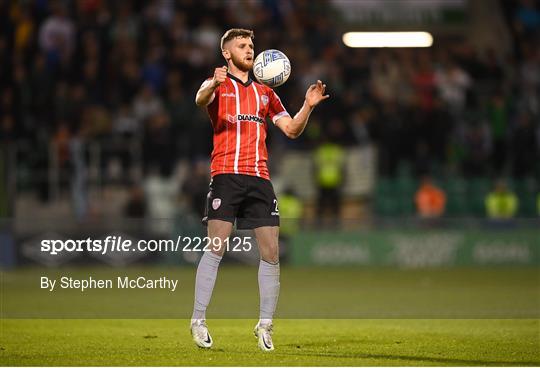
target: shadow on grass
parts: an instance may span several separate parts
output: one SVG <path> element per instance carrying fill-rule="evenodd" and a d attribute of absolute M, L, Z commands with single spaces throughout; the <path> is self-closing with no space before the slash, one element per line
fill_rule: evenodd
<path fill-rule="evenodd" d="M 423 362 L 427 362 L 434 363 L 434 365 L 441 364 L 446 364 L 462 366 L 473 365 L 489 365 L 500 366 L 504 365 L 513 366 L 538 366 L 540 361 L 509 361 L 481 359 L 461 359 L 438 357 L 401 355 L 389 354 L 373 354 L 351 353 L 315 352 L 303 352 L 300 347 L 296 353 L 276 353 L 280 355 L 294 356 L 339 358 L 352 359 L 370 359 L 393 360 L 400 361 Z"/>
<path fill-rule="evenodd" d="M 276 354 L 288 356 L 323 357 L 332 358 L 357 359 L 377 359 L 384 360 L 407 361 L 413 362 L 412 365 L 416 362 L 428 362 L 432 365 L 444 364 L 465 366 L 470 365 L 488 365 L 529 366 L 540 366 L 540 360 L 535 361 L 517 360 L 506 361 L 502 360 L 478 359 L 464 359 L 444 357 L 418 356 L 391 354 L 348 353 L 316 350 L 320 348 L 338 343 L 337 341 L 328 341 L 324 343 L 319 342 L 313 343 L 283 344 L 282 346 L 297 350 L 294 352 L 284 352 L 276 351 Z M 367 342 L 365 339 L 348 339 L 346 341 L 339 340 L 339 344 L 352 344 L 359 345 Z M 394 341 L 393 344 L 400 344 L 400 341 Z M 388 342 L 380 342 L 387 346 Z M 369 343 L 374 343 L 371 339 Z"/>

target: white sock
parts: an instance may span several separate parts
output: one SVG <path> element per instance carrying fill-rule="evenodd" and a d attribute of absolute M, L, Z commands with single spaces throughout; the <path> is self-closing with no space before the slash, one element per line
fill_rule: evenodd
<path fill-rule="evenodd" d="M 275 311 L 279 295 L 280 285 L 279 281 L 280 269 L 279 263 L 273 264 L 267 262 L 263 260 L 261 260 L 259 265 L 258 278 L 260 297 L 260 324 L 271 324 L 272 322 L 273 315 Z"/>
<path fill-rule="evenodd" d="M 217 276 L 218 268 L 222 257 L 210 252 L 205 252 L 199 262 L 196 275 L 194 309 L 192 319 L 205 319 L 205 313 L 210 301 Z"/>
<path fill-rule="evenodd" d="M 258 325 L 261 326 L 267 326 L 272 324 L 272 319 L 261 319 L 263 318 L 259 319 L 259 321 Z"/>

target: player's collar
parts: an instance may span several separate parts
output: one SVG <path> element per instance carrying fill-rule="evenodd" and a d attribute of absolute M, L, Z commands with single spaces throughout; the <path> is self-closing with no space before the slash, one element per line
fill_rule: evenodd
<path fill-rule="evenodd" d="M 248 79 L 245 83 L 240 80 L 240 79 L 233 75 L 229 73 L 227 73 L 227 76 L 232 79 L 233 79 L 244 86 L 244 87 L 248 87 L 253 81 L 252 80 L 248 74 Z"/>

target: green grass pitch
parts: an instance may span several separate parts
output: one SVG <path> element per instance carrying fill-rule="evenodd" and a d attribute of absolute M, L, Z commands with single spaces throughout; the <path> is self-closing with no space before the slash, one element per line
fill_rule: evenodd
<path fill-rule="evenodd" d="M 200 350 L 192 344 L 188 330 L 188 320 L 3 320 L 0 359 L 2 365 L 28 366 L 45 365 L 111 365 L 172 366 L 251 365 L 270 366 L 293 365 L 334 366 L 448 365 L 452 366 L 485 365 L 540 365 L 539 326 L 539 320 L 276 320 L 275 344 L 276 351 L 269 353 L 259 352 L 252 334 L 254 320 L 219 320 L 209 321 L 215 342 L 212 350 Z"/>
<path fill-rule="evenodd" d="M 221 268 L 209 312 L 209 325 L 215 345 L 210 351 L 197 349 L 191 340 L 188 317 L 192 307 L 194 267 L 144 267 L 117 269 L 101 267 L 46 269 L 25 268 L 1 273 L 0 314 L 0 365 L 27 366 L 45 365 L 168 366 L 184 365 L 269 366 L 395 366 L 540 365 L 540 278 L 537 268 L 498 268 L 406 270 L 358 268 L 282 268 L 282 287 L 274 336 L 276 351 L 269 353 L 260 352 L 252 333 L 258 308 L 256 268 L 241 266 Z M 176 292 L 150 291 L 93 290 L 86 293 L 70 290 L 51 293 L 38 289 L 38 279 L 43 273 L 53 278 L 61 275 L 107 277 L 122 275 L 157 277 L 164 274 L 178 279 L 182 287 Z"/>

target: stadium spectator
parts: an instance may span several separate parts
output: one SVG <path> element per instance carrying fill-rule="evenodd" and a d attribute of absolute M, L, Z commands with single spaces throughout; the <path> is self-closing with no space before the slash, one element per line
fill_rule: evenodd
<path fill-rule="evenodd" d="M 171 175 L 171 168 L 166 166 L 162 166 L 158 168 L 152 168 L 145 179 L 143 185 L 147 205 L 148 217 L 156 220 L 151 222 L 151 228 L 155 233 L 167 236 L 172 232 L 172 220 L 176 210 L 176 201 L 178 193 L 178 188 L 177 183 Z"/>
<path fill-rule="evenodd" d="M 524 43 L 522 47 L 523 60 L 520 64 L 519 69 L 519 76 L 521 79 L 521 85 L 524 87 L 530 86 L 535 89 L 540 86 L 539 56 L 538 46 L 532 44 Z"/>
<path fill-rule="evenodd" d="M 139 91 L 141 84 L 140 67 L 135 60 L 129 59 L 121 62 L 118 73 L 118 81 L 114 88 L 113 96 L 116 101 L 122 103 L 131 103 Z"/>
<path fill-rule="evenodd" d="M 392 102 L 397 100 L 400 89 L 404 76 L 399 65 L 396 60 L 387 53 L 380 53 L 378 58 L 373 60 L 371 71 L 371 88 L 373 89 L 373 93 L 376 98 L 382 102 Z"/>
<path fill-rule="evenodd" d="M 175 164 L 174 155 L 174 137 L 172 133 L 172 128 L 169 115 L 162 111 L 150 117 L 145 125 L 143 145 L 144 155 L 144 166 L 147 171 L 155 167 L 161 168 L 166 171 L 171 171 Z"/>
<path fill-rule="evenodd" d="M 197 218 L 201 218 L 204 217 L 206 200 L 208 193 L 208 184 L 210 179 L 208 171 L 208 167 L 209 165 L 207 161 L 200 159 L 193 163 L 189 173 L 182 187 L 182 194 L 186 197 L 190 211 L 196 214 Z"/>
<path fill-rule="evenodd" d="M 425 219 L 441 217 L 444 213 L 446 204 L 446 195 L 444 191 L 435 185 L 430 176 L 424 176 L 420 186 L 415 195 L 415 201 L 417 212 L 420 217 Z"/>
<path fill-rule="evenodd" d="M 19 111 L 16 110 L 16 106 L 14 102 L 14 96 L 13 89 L 11 88 L 6 88 L 3 92 L 1 96 L 0 107 L 0 111 L 1 111 L 5 114 L 9 114 L 14 116 L 16 119 L 18 114 L 19 116 Z"/>
<path fill-rule="evenodd" d="M 122 40 L 128 40 L 135 41 L 138 39 L 140 30 L 139 19 L 137 15 L 133 14 L 132 7 L 132 2 L 124 1 L 123 2 L 115 3 L 119 8 L 115 19 L 111 25 L 110 30 L 110 40 L 114 42 Z"/>
<path fill-rule="evenodd" d="M 68 82 L 59 82 L 56 87 L 56 101 L 54 102 L 57 106 L 55 119 L 60 119 L 64 118 L 73 126 L 81 124 L 85 113 L 89 104 L 86 91 L 82 84 L 77 84 L 70 87 Z M 59 104 L 63 104 L 63 108 L 59 108 Z"/>
<path fill-rule="evenodd" d="M 379 171 L 382 175 L 391 177 L 395 175 L 397 168 L 400 159 L 407 157 L 407 147 L 413 139 L 409 139 L 411 134 L 410 130 L 406 129 L 406 125 L 403 108 L 395 102 L 389 101 L 382 104 L 380 113 L 374 116 L 374 134 L 379 145 Z"/>
<path fill-rule="evenodd" d="M 174 2 L 167 0 L 157 0 L 149 3 L 144 10 L 146 19 L 153 24 L 158 24 L 163 27 L 167 27 L 171 24 L 174 14 Z"/>
<path fill-rule="evenodd" d="M 8 114 L 4 114 L 0 123 L 0 142 L 4 145 L 15 142 L 17 137 L 15 131 L 15 122 L 13 116 Z"/>
<path fill-rule="evenodd" d="M 133 185 L 130 189 L 129 196 L 124 208 L 123 213 L 125 217 L 132 218 L 144 218 L 147 214 L 147 207 L 144 190 L 139 185 Z"/>
<path fill-rule="evenodd" d="M 132 137 L 140 132 L 140 128 L 139 121 L 135 117 L 128 104 L 121 104 L 115 114 L 112 121 L 112 133 L 122 136 L 128 137 Z"/>
<path fill-rule="evenodd" d="M 491 162 L 495 169 L 497 175 L 500 173 L 506 162 L 508 147 L 509 113 L 509 103 L 501 91 L 499 91 L 492 96 L 490 101 L 488 104 L 487 113 L 492 140 Z"/>
<path fill-rule="evenodd" d="M 30 111 L 34 117 L 40 120 L 42 124 L 38 124 L 39 129 L 43 129 L 43 125 L 45 125 L 45 129 L 49 135 L 53 133 L 50 125 L 54 116 L 55 111 L 51 111 L 51 106 L 54 106 L 51 92 L 54 88 L 56 83 L 55 75 L 48 70 L 45 56 L 41 53 L 38 53 L 32 63 L 31 73 L 31 84 L 33 93 L 32 97 L 33 103 L 33 107 Z"/>
<path fill-rule="evenodd" d="M 163 112 L 163 103 L 160 97 L 155 92 L 152 86 L 148 84 L 145 84 L 140 91 L 140 92 L 136 98 L 135 97 L 133 108 L 135 116 L 138 120 L 140 124 L 144 124 L 148 119 L 157 114 Z"/>
<path fill-rule="evenodd" d="M 162 53 L 159 47 L 153 47 L 148 53 L 145 63 L 142 68 L 142 77 L 143 83 L 147 84 L 151 87 L 153 91 L 160 92 L 165 82 L 166 74 L 166 70 L 162 62 Z"/>
<path fill-rule="evenodd" d="M 366 109 L 359 109 L 352 113 L 351 120 L 351 128 L 352 134 L 356 143 L 360 146 L 366 146 L 372 143 L 373 139 L 373 113 L 372 109 L 364 108 Z"/>
<path fill-rule="evenodd" d="M 429 149 L 428 143 L 421 141 L 417 143 L 415 159 L 414 164 L 414 171 L 416 176 L 421 177 L 428 174 L 432 171 L 433 167 L 434 157 L 433 159 L 433 154 Z"/>
<path fill-rule="evenodd" d="M 540 28 L 540 12 L 537 8 L 537 3 L 533 0 L 521 0 L 515 12 L 514 17 L 515 27 L 519 34 L 526 36 L 537 33 Z"/>
<path fill-rule="evenodd" d="M 167 97 L 165 101 L 165 108 L 171 119 L 171 125 L 176 144 L 176 152 L 179 157 L 189 157 L 190 153 L 194 151 L 195 142 L 193 140 L 193 136 L 188 132 L 192 132 L 197 128 L 193 126 L 200 121 L 191 118 L 194 114 L 194 108 L 191 99 L 187 98 L 184 89 L 181 88 L 182 78 L 180 73 L 170 73 L 167 83 Z M 204 124 L 206 127 L 208 124 Z"/>
<path fill-rule="evenodd" d="M 59 1 L 51 3 L 52 13 L 45 21 L 42 25 L 39 32 L 39 43 L 41 48 L 46 54 L 49 65 L 54 67 L 61 63 L 69 63 L 72 55 L 75 50 L 76 42 L 76 30 L 75 25 L 68 15 L 67 10 L 65 5 Z"/>
<path fill-rule="evenodd" d="M 422 113 L 429 113 L 434 107 L 434 103 L 436 83 L 435 74 L 433 68 L 433 63 L 428 53 L 421 52 L 418 56 L 417 65 L 412 75 L 412 82 L 415 92 L 415 105 L 419 108 Z"/>
<path fill-rule="evenodd" d="M 75 215 L 77 220 L 81 221 L 85 220 L 89 210 L 87 172 L 87 167 L 84 150 L 85 148 L 85 143 L 83 131 L 79 129 L 72 134 L 69 141 L 69 151 L 71 163 L 71 187 L 72 203 Z"/>
<path fill-rule="evenodd" d="M 111 126 L 112 135 L 110 141 L 111 145 L 109 152 L 110 155 L 109 160 L 117 157 L 120 161 L 123 177 L 126 183 L 129 183 L 127 172 L 133 163 L 130 153 L 132 149 L 134 140 L 136 140 L 141 133 L 142 130 L 138 120 L 135 117 L 129 105 L 122 103 L 118 108 L 112 119 L 112 128 Z"/>
<path fill-rule="evenodd" d="M 70 153 L 69 144 L 71 135 L 68 124 L 64 121 L 60 121 L 58 125 L 57 129 L 53 138 L 54 145 L 56 150 L 55 153 L 59 167 L 63 168 L 67 168 L 69 164 L 70 157 Z"/>
<path fill-rule="evenodd" d="M 345 178 L 345 151 L 343 147 L 332 140 L 325 138 L 325 140 L 314 152 L 315 177 L 318 190 L 317 210 L 318 218 L 325 223 L 336 225 L 340 218 L 342 197 L 341 188 Z"/>
<path fill-rule="evenodd" d="M 462 169 L 465 176 L 470 177 L 479 176 L 487 174 L 489 160 L 492 149 L 492 143 L 489 129 L 486 123 L 482 121 L 471 120 L 463 127 L 462 136 L 462 142 L 464 153 L 464 157 L 462 161 Z"/>
<path fill-rule="evenodd" d="M 465 108 L 467 91 L 471 88 L 472 81 L 467 72 L 454 61 L 449 61 L 435 72 L 436 85 L 439 94 L 450 110 L 455 114 L 459 116 Z"/>
<path fill-rule="evenodd" d="M 533 158 L 538 149 L 532 117 L 528 112 L 524 111 L 517 114 L 514 124 L 511 140 L 512 150 L 513 154 L 512 158 L 513 176 L 516 178 L 521 179 L 534 172 L 535 167 L 535 159 Z"/>
<path fill-rule="evenodd" d="M 15 24 L 14 41 L 14 48 L 17 55 L 23 54 L 30 47 L 33 40 L 35 29 L 35 22 L 33 18 L 29 6 L 24 6 L 20 8 L 15 10 L 13 15 Z"/>
<path fill-rule="evenodd" d="M 485 201 L 486 213 L 489 218 L 497 220 L 501 220 L 513 218 L 516 214 L 518 209 L 519 201 L 516 195 L 511 191 L 509 189 L 505 181 L 499 179 L 495 184 L 494 190 L 493 190 L 486 196 Z"/>

